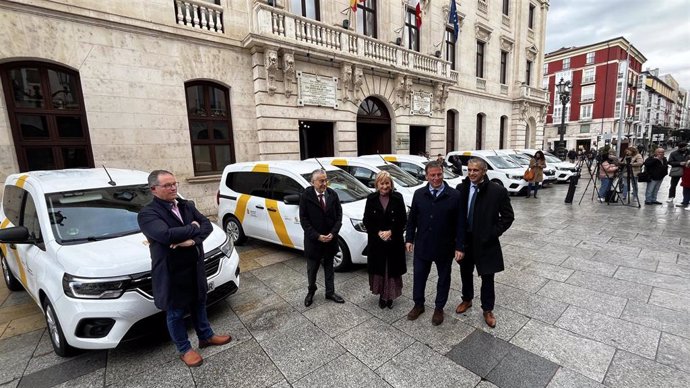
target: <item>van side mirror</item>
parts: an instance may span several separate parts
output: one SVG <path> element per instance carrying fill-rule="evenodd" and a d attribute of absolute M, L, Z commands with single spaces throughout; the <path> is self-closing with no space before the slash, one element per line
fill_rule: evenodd
<path fill-rule="evenodd" d="M 7 228 L 0 230 L 0 243 L 17 244 L 27 244 L 36 243 L 35 239 L 31 238 L 30 234 L 27 228 L 23 226 L 13 227 Z"/>
<path fill-rule="evenodd" d="M 290 194 L 285 196 L 284 195 L 283 202 L 286 204 L 291 205 L 298 204 L 300 199 L 300 195 L 298 194 Z"/>

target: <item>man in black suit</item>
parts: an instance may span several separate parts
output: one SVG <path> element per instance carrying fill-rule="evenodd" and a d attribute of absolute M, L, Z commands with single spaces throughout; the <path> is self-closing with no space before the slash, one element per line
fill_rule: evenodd
<path fill-rule="evenodd" d="M 203 242 L 212 232 L 212 226 L 209 220 L 196 209 L 193 203 L 177 197 L 178 183 L 171 172 L 163 170 L 155 170 L 148 176 L 148 183 L 154 198 L 152 202 L 142 209 L 138 215 L 138 223 L 142 232 L 148 240 L 152 261 L 152 280 L 154 303 L 160 309 L 166 311 L 167 323 L 170 336 L 176 346 L 182 360 L 187 366 L 194 367 L 202 364 L 203 358 L 192 348 L 188 338 L 184 318 L 186 312 L 190 314 L 198 338 L 200 348 L 226 344 L 233 339 L 228 335 L 215 335 L 208 320 L 206 311 L 207 280 L 205 276 Z"/>
<path fill-rule="evenodd" d="M 434 313 L 432 317 L 432 325 L 441 325 L 444 319 L 443 310 L 448 298 L 451 280 L 452 262 L 454 254 L 456 229 L 459 205 L 459 193 L 443 181 L 443 166 L 441 161 L 431 161 L 425 167 L 427 185 L 415 191 L 406 228 L 406 248 L 408 252 L 414 252 L 413 266 L 414 270 L 413 279 L 413 298 L 415 305 L 407 316 L 407 320 L 415 320 L 424 312 L 425 294 L 425 287 L 431 269 L 432 263 L 436 264 L 438 279 Z"/>
<path fill-rule="evenodd" d="M 467 162 L 468 176 L 457 188 L 460 194 L 460 208 L 457 233 L 455 259 L 460 265 L 462 285 L 462 302 L 456 307 L 456 313 L 463 313 L 471 307 L 474 295 L 473 280 L 474 266 L 482 279 L 481 292 L 481 305 L 485 321 L 492 329 L 497 324 L 493 312 L 495 300 L 494 283 L 494 274 L 504 270 L 504 263 L 499 238 L 512 224 L 514 220 L 514 215 L 507 190 L 503 187 L 490 181 L 486 176 L 487 166 L 485 162 L 478 158 L 472 158 Z"/>
<path fill-rule="evenodd" d="M 326 290 L 325 297 L 337 303 L 344 303 L 344 299 L 335 293 L 333 260 L 338 251 L 338 233 L 342 224 L 342 209 L 337 193 L 333 190 L 327 187 L 327 175 L 325 170 L 319 169 L 312 172 L 311 183 L 313 187 L 308 189 L 301 195 L 299 207 L 300 223 L 304 231 L 304 251 L 307 259 L 308 291 L 304 301 L 305 306 L 309 307 L 313 302 L 313 296 L 317 289 L 316 282 L 317 273 L 321 262 L 323 263 Z"/>

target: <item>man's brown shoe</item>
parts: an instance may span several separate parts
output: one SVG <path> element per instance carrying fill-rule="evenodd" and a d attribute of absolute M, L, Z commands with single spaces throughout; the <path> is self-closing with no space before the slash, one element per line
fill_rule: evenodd
<path fill-rule="evenodd" d="M 206 340 L 200 340 L 199 342 L 199 346 L 200 348 L 204 348 L 210 346 L 216 346 L 223 345 L 229 343 L 232 339 L 233 338 L 229 335 L 213 335 L 212 337 Z"/>
<path fill-rule="evenodd" d="M 458 305 L 456 309 L 456 313 L 461 314 L 465 312 L 471 307 L 472 307 L 472 303 L 471 300 L 469 301 L 464 301 Z"/>
<path fill-rule="evenodd" d="M 494 328 L 496 325 L 496 319 L 493 314 L 492 311 L 485 311 L 483 314 L 486 323 L 489 327 Z"/>
<path fill-rule="evenodd" d="M 203 362 L 202 356 L 198 354 L 195 350 L 191 349 L 184 354 L 180 356 L 180 359 L 189 367 L 196 367 L 200 366 Z"/>
<path fill-rule="evenodd" d="M 423 305 L 421 306 L 417 306 L 413 307 L 410 311 L 407 316 L 407 319 L 412 321 L 417 319 L 425 310 L 424 306 Z"/>
<path fill-rule="evenodd" d="M 443 322 L 444 318 L 444 314 L 443 309 L 435 309 L 432 317 L 431 321 L 434 326 L 438 326 L 439 325 Z"/>

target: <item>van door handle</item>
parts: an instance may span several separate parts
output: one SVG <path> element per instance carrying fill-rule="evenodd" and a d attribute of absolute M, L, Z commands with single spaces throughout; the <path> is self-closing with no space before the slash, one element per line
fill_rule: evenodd
<path fill-rule="evenodd" d="M 264 207 L 259 205 L 254 206 L 259 209 L 264 209 Z"/>
<path fill-rule="evenodd" d="M 277 212 L 277 209 L 273 208 L 269 208 L 266 210 L 273 212 Z"/>

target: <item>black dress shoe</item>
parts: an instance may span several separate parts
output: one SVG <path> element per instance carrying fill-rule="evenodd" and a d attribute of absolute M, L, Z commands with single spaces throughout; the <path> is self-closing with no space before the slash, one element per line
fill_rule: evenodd
<path fill-rule="evenodd" d="M 390 309 L 392 309 L 393 304 L 393 300 L 388 300 L 387 303 L 387 307 Z"/>
<path fill-rule="evenodd" d="M 343 298 L 337 294 L 336 293 L 332 293 L 334 294 L 328 295 L 327 294 L 325 298 L 333 301 L 337 303 L 343 303 L 345 302 Z"/>
<path fill-rule="evenodd" d="M 379 305 L 380 309 L 384 309 L 386 306 L 386 301 L 382 298 L 380 298 L 379 301 Z"/>
<path fill-rule="evenodd" d="M 309 307 L 313 303 L 313 299 L 314 293 L 308 293 L 305 298 L 304 303 L 305 307 Z"/>

